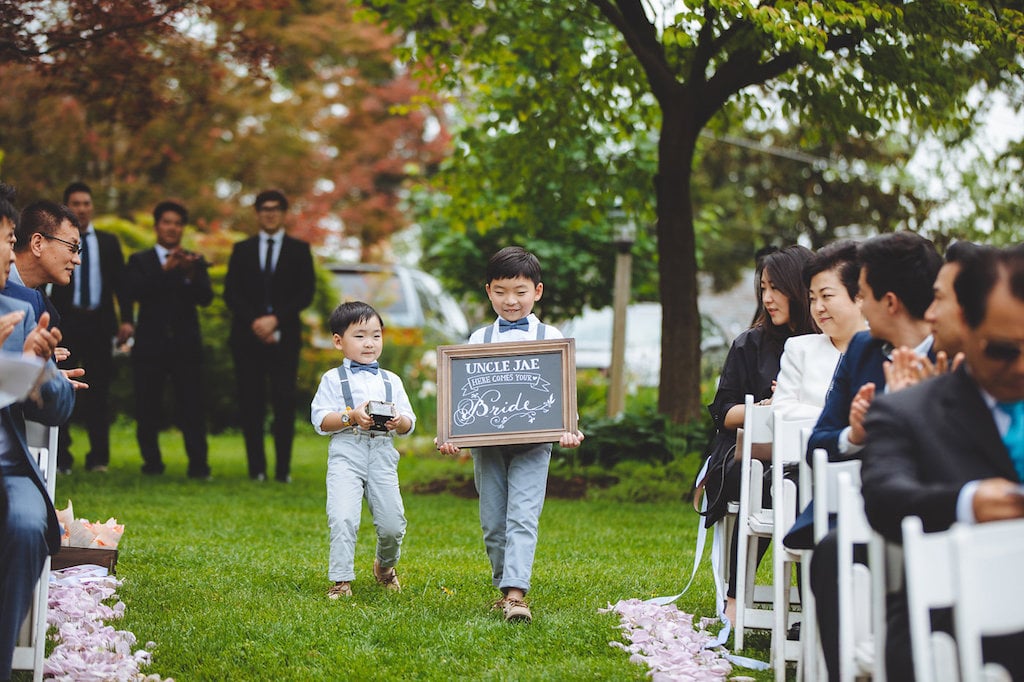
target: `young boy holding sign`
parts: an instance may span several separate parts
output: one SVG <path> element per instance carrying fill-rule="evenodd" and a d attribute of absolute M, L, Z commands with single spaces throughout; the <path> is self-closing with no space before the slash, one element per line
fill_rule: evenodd
<path fill-rule="evenodd" d="M 529 589 L 537 538 L 538 523 L 545 496 L 548 468 L 552 447 L 551 443 L 473 447 L 474 477 L 480 500 L 479 511 L 485 546 L 492 568 L 492 582 L 503 594 L 493 607 L 501 610 L 506 621 L 532 621 L 532 613 L 523 598 Z M 531 310 L 543 293 L 540 263 L 534 255 L 519 247 L 505 247 L 492 256 L 487 264 L 485 290 L 494 310 L 498 316 L 494 323 L 473 332 L 468 343 L 493 343 L 564 338 L 557 328 L 541 323 Z M 578 431 L 563 433 L 559 442 L 562 447 L 578 447 L 585 436 Z M 437 448 L 444 454 L 452 455 L 459 452 L 459 447 L 446 441 Z"/>
<path fill-rule="evenodd" d="M 330 536 L 329 553 L 329 578 L 335 582 L 327 594 L 332 599 L 352 595 L 351 582 L 354 578 L 354 555 L 363 497 L 367 499 L 377 533 L 377 544 L 373 572 L 378 583 L 390 590 L 399 591 L 400 586 L 394 567 L 398 560 L 406 523 L 397 472 L 399 457 L 391 436 L 409 434 L 415 426 L 415 416 L 401 380 L 397 375 L 379 367 L 377 360 L 383 348 L 383 322 L 376 310 L 364 302 L 347 302 L 338 306 L 329 318 L 333 344 L 344 356 L 342 365 L 324 375 L 311 405 L 311 420 L 318 434 L 330 436 L 327 471 L 327 511 Z"/>

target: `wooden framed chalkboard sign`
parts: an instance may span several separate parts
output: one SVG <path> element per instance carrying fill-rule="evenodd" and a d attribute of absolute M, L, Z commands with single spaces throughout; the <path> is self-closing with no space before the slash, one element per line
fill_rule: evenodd
<path fill-rule="evenodd" d="M 555 442 L 567 431 L 575 432 L 577 427 L 577 406 L 574 338 L 552 340 L 439 346 L 437 350 L 438 368 L 438 410 L 437 443 L 450 442 L 460 447 Z"/>

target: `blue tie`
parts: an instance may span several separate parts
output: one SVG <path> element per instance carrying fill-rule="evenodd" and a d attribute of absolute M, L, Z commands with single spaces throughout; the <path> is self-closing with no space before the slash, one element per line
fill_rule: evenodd
<path fill-rule="evenodd" d="M 363 371 L 371 372 L 376 375 L 378 372 L 379 365 L 376 361 L 367 364 L 351 361 L 349 369 L 354 374 Z"/>
<path fill-rule="evenodd" d="M 1015 402 L 997 403 L 997 408 L 1009 415 L 1011 419 L 1010 425 L 1006 433 L 1003 437 L 1003 441 L 1007 448 L 1020 480 L 1024 481 L 1024 400 Z"/>
<path fill-rule="evenodd" d="M 513 322 L 508 321 L 503 318 L 499 318 L 499 333 L 503 333 L 512 330 L 517 329 L 525 331 L 529 331 L 529 322 L 527 318 L 521 318 Z"/>

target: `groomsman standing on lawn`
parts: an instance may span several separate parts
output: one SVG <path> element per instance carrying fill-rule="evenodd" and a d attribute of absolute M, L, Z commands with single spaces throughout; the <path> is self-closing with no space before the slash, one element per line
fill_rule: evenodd
<path fill-rule="evenodd" d="M 165 380 L 170 377 L 173 390 L 175 418 L 182 433 L 189 462 L 187 472 L 188 478 L 207 479 L 210 475 L 201 374 L 202 342 L 197 306 L 208 306 L 214 298 L 206 262 L 200 255 L 183 250 L 181 243 L 188 217 L 187 209 L 176 201 L 163 201 L 156 206 L 153 213 L 157 244 L 153 248 L 135 253 L 129 258 L 125 273 L 125 292 L 130 300 L 124 316 L 131 319 L 135 301 L 139 304 L 134 343 L 131 353 L 134 376 L 136 416 L 136 436 L 143 462 L 142 473 L 153 475 L 163 474 L 164 466 L 158 440 L 163 412 L 162 408 Z"/>
<path fill-rule="evenodd" d="M 273 414 L 272 434 L 275 446 L 275 480 L 285 483 L 290 482 L 290 462 L 296 415 L 296 386 L 301 337 L 300 312 L 311 304 L 316 286 L 310 244 L 284 234 L 288 200 L 282 192 L 270 188 L 259 193 L 254 203 L 260 230 L 259 234 L 236 244 L 231 254 L 224 286 L 224 300 L 233 317 L 229 341 L 233 355 L 241 423 L 246 447 L 250 479 L 265 481 L 267 465 L 264 442 L 264 429 L 268 383 Z"/>
<path fill-rule="evenodd" d="M 51 298 L 61 315 L 64 344 L 72 351 L 68 366 L 83 366 L 88 377 L 89 391 L 81 393 L 75 412 L 76 418 L 84 419 L 91 447 L 84 460 L 87 471 L 106 471 L 110 454 L 109 439 L 110 421 L 109 395 L 114 368 L 112 356 L 114 336 L 121 344 L 131 337 L 133 329 L 127 318 L 119 327 L 114 301 L 116 295 L 120 309 L 126 306 L 121 290 L 124 258 L 118 238 L 113 234 L 95 229 L 92 224 L 93 206 L 91 188 L 84 183 L 75 181 L 65 189 L 63 201 L 78 218 L 81 244 L 80 264 L 75 270 L 68 286 L 53 286 Z M 70 474 L 73 459 L 70 450 L 69 429 L 61 429 L 58 451 L 58 470 Z"/>

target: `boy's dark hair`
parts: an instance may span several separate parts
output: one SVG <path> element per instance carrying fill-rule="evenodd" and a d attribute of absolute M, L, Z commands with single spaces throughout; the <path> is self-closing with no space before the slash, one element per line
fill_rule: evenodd
<path fill-rule="evenodd" d="M 169 211 L 177 213 L 181 218 L 184 226 L 188 224 L 188 211 L 183 205 L 178 202 L 171 200 L 166 200 L 157 204 L 153 211 L 154 226 L 159 221 L 163 214 Z"/>
<path fill-rule="evenodd" d="M 792 245 L 764 256 L 759 270 L 766 271 L 775 288 L 785 295 L 789 304 L 789 322 L 783 326 L 776 326 L 766 314 L 761 324 L 769 336 L 784 339 L 794 335 L 812 333 L 817 331 L 809 310 L 808 293 L 801 276 L 804 266 L 813 254 L 808 248 L 798 245 Z M 759 274 L 757 280 L 758 301 L 763 301 Z"/>
<path fill-rule="evenodd" d="M 66 205 L 72 193 L 83 192 L 88 194 L 92 198 L 92 191 L 89 185 L 81 181 L 77 181 L 69 184 L 65 189 L 63 195 L 63 203 Z"/>
<path fill-rule="evenodd" d="M 329 328 L 333 334 L 343 335 L 350 325 L 376 317 L 380 323 L 383 331 L 384 324 L 380 314 L 370 305 L 360 301 L 352 301 L 342 303 L 336 307 L 329 317 Z"/>
<path fill-rule="evenodd" d="M 17 241 L 15 245 L 15 252 L 24 252 L 29 248 L 32 235 L 36 233 L 52 236 L 65 220 L 69 221 L 76 229 L 80 227 L 77 217 L 65 206 L 51 201 L 43 200 L 29 205 L 22 210 L 16 233 Z"/>
<path fill-rule="evenodd" d="M 934 297 L 933 286 L 937 274 L 942 264 L 942 259 L 931 241 L 913 232 L 899 231 L 870 238 L 858 246 L 858 259 L 876 300 L 880 300 L 887 292 L 893 292 L 914 319 L 921 320 Z"/>
<path fill-rule="evenodd" d="M 851 299 L 855 299 L 859 291 L 859 286 L 858 282 L 860 265 L 857 259 L 857 243 L 851 240 L 839 240 L 826 245 L 817 250 L 803 268 L 803 282 L 808 289 L 813 277 L 825 271 L 836 270 L 841 282 L 846 289 Z"/>
<path fill-rule="evenodd" d="M 282 210 L 287 211 L 290 204 L 282 191 L 275 189 L 267 189 L 258 193 L 255 199 L 254 204 L 255 209 L 259 210 L 263 204 L 269 201 L 275 201 L 279 203 Z"/>
<path fill-rule="evenodd" d="M 0 218 L 5 218 L 10 220 L 16 232 L 19 222 L 19 217 L 18 212 L 14 205 L 16 197 L 16 189 L 12 186 L 8 185 L 4 183 L 0 183 Z"/>
<path fill-rule="evenodd" d="M 496 280 L 524 277 L 532 281 L 534 285 L 541 283 L 542 279 L 540 262 L 535 255 L 518 246 L 509 246 L 498 251 L 489 259 L 485 273 L 487 285 Z"/>

